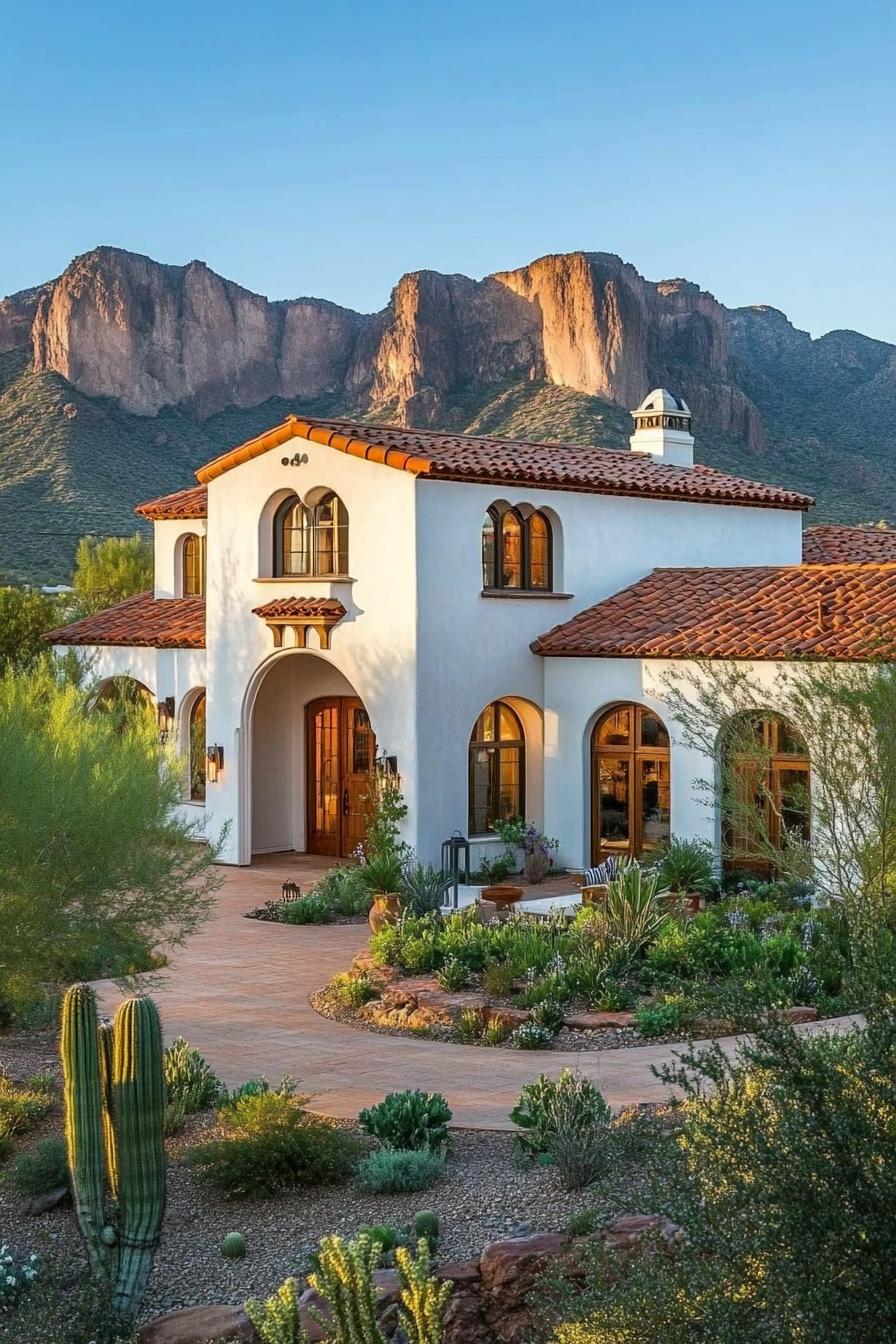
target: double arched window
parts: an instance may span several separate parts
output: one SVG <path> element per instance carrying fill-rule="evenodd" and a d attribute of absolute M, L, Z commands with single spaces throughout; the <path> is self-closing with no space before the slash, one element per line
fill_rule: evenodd
<path fill-rule="evenodd" d="M 274 521 L 274 575 L 280 577 L 333 577 L 346 575 L 348 571 L 348 515 L 344 505 L 334 492 L 326 492 L 314 503 L 303 503 L 295 494 L 286 498 L 277 510 Z"/>
<path fill-rule="evenodd" d="M 540 511 L 528 512 L 515 508 L 492 505 L 486 513 L 482 531 L 482 559 L 483 589 L 492 590 L 551 591 L 553 580 L 552 531 L 548 518 Z"/>
<path fill-rule="evenodd" d="M 638 704 L 618 704 L 602 714 L 594 727 L 591 743 L 592 775 L 592 861 L 597 864 L 611 855 L 638 857 L 655 849 L 670 837 L 670 762 L 669 737 L 666 727 L 654 712 Z"/>
<path fill-rule="evenodd" d="M 747 870 L 765 876 L 771 875 L 777 867 L 776 853 L 792 844 L 810 841 L 810 761 L 807 743 L 796 729 L 778 714 L 738 714 L 724 726 L 721 737 L 723 789 L 723 845 L 726 870 Z"/>
<path fill-rule="evenodd" d="M 469 834 L 484 835 L 493 829 L 496 820 L 504 820 L 525 815 L 525 746 L 522 725 L 515 711 L 505 701 L 496 701 L 486 707 L 476 721 L 469 744 Z"/>
<path fill-rule="evenodd" d="M 183 538 L 181 550 L 181 597 L 200 597 L 204 595 L 204 584 L 205 554 L 204 539 L 195 534 L 188 534 Z"/>

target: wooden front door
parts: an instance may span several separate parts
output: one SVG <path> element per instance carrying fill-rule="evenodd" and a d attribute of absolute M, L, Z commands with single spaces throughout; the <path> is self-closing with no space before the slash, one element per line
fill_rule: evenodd
<path fill-rule="evenodd" d="M 306 730 L 308 815 L 307 820 L 308 852 L 336 857 L 352 855 L 365 838 L 370 809 L 375 757 L 375 739 L 366 710 L 360 700 L 352 697 L 331 697 L 311 702 L 307 707 Z"/>

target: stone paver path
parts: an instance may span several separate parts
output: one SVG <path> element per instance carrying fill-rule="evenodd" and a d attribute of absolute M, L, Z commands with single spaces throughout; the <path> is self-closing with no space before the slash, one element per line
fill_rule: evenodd
<path fill-rule="evenodd" d="M 178 952 L 152 992 L 162 1011 L 167 1041 L 181 1034 L 202 1053 L 229 1087 L 262 1073 L 274 1082 L 286 1073 L 299 1080 L 301 1089 L 314 1094 L 313 1109 L 335 1117 L 351 1117 L 389 1091 L 413 1087 L 445 1093 L 459 1128 L 512 1129 L 508 1116 L 522 1085 L 542 1071 L 556 1076 L 567 1065 L 591 1077 L 614 1107 L 662 1099 L 665 1089 L 652 1073 L 652 1066 L 672 1059 L 673 1051 L 667 1044 L 604 1052 L 512 1052 L 380 1035 L 324 1019 L 309 1006 L 308 997 L 348 964 L 367 939 L 365 925 L 287 926 L 244 919 L 245 911 L 279 894 L 281 883 L 288 877 L 307 887 L 324 871 L 327 861 L 279 854 L 245 869 L 226 868 L 213 918 Z M 98 985 L 103 1010 L 112 1011 L 121 994 L 109 981 Z"/>

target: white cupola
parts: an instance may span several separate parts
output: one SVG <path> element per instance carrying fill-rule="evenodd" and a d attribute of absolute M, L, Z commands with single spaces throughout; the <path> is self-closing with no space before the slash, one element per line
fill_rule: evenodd
<path fill-rule="evenodd" d="M 691 433 L 691 413 L 683 398 L 677 397 L 665 389 L 659 388 L 649 393 L 633 413 L 635 432 L 630 438 L 631 451 L 650 455 L 658 461 L 680 467 L 692 467 L 694 463 L 694 439 Z"/>

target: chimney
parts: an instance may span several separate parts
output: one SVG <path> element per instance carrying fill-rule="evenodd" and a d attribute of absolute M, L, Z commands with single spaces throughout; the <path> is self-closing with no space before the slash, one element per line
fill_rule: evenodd
<path fill-rule="evenodd" d="M 655 461 L 683 468 L 694 466 L 694 441 L 691 431 L 691 412 L 683 399 L 675 396 L 667 390 L 660 388 L 650 392 L 632 414 L 636 430 L 630 438 L 630 447 L 632 452 L 650 455 Z"/>

